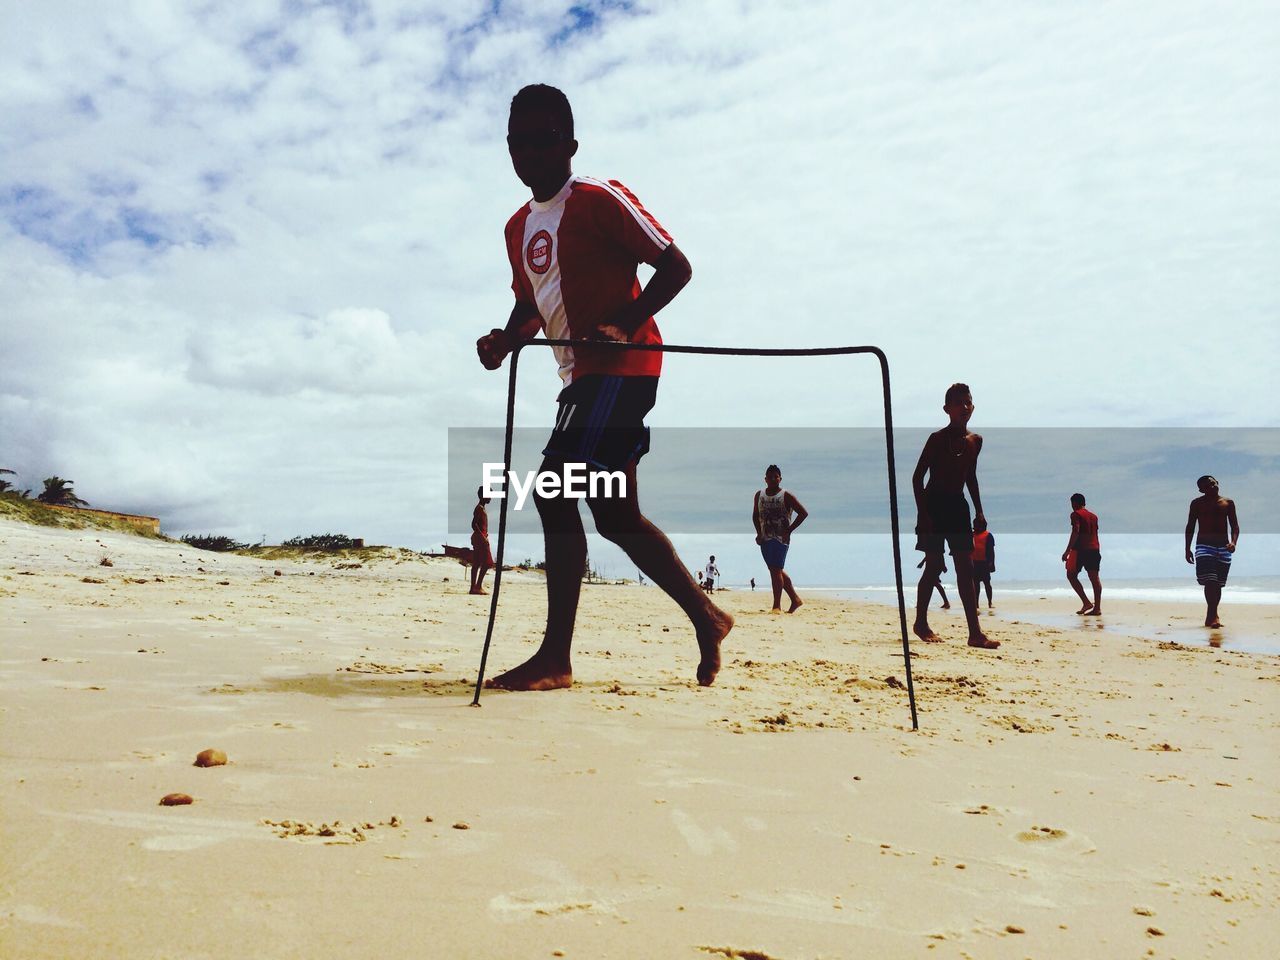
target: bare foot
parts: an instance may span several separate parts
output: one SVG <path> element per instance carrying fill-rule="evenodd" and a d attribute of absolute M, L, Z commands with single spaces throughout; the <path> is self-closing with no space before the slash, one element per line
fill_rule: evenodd
<path fill-rule="evenodd" d="M 481 588 L 473 588 L 468 592 L 472 595 L 488 595 L 486 591 Z"/>
<path fill-rule="evenodd" d="M 514 691 L 541 691 L 571 687 L 573 681 L 571 666 L 555 666 L 544 660 L 536 654 L 526 662 L 485 682 L 485 689 L 500 689 Z"/>
<path fill-rule="evenodd" d="M 769 611 L 771 615 L 781 615 L 782 611 L 779 607 L 774 607 Z"/>
<path fill-rule="evenodd" d="M 1076 615 L 1084 615 L 1088 614 L 1092 612 L 1093 608 L 1092 604 L 1086 604 L 1076 611 Z"/>
<path fill-rule="evenodd" d="M 1000 645 L 1000 641 L 991 639 L 984 634 L 979 633 L 969 636 L 968 643 L 969 646 L 983 649 L 997 649 Z"/>
<path fill-rule="evenodd" d="M 803 601 L 797 598 L 795 601 L 793 601 L 786 612 L 790 614 L 795 612 L 799 607 L 803 605 Z"/>
<path fill-rule="evenodd" d="M 927 624 L 916 623 L 912 628 L 912 632 L 921 640 L 928 643 L 938 643 L 942 642 L 942 638 L 935 634 Z"/>
<path fill-rule="evenodd" d="M 1206 620 L 1205 626 L 1212 628 L 1221 628 L 1223 625 L 1220 619 L 1216 617 Z"/>
<path fill-rule="evenodd" d="M 1093 606 L 1090 610 L 1086 611 L 1086 615 L 1093 616 L 1101 616 L 1102 612 L 1100 606 Z"/>
<path fill-rule="evenodd" d="M 945 602 L 942 606 L 941 609 L 947 610 L 951 609 L 951 605 L 949 602 Z"/>
<path fill-rule="evenodd" d="M 697 628 L 697 639 L 701 656 L 697 671 L 697 679 L 700 686 L 712 686 L 721 666 L 720 649 L 721 642 L 734 627 L 734 616 L 713 606 L 708 622 Z"/>

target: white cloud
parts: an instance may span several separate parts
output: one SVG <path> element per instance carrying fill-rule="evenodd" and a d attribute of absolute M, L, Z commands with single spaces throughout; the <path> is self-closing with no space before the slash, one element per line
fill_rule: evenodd
<path fill-rule="evenodd" d="M 1271 62 L 1280 26 L 1268 5 L 974 5 L 703 2 L 602 9 L 576 33 L 568 2 L 419 4 L 288 5 L 20 4 L 0 12 L 0 136 L 7 157 L 0 181 L 0 456 L 31 487 L 45 474 L 71 475 L 94 503 L 162 511 L 169 528 L 222 527 L 286 537 L 349 515 L 371 539 L 436 541 L 445 513 L 425 477 L 443 477 L 445 427 L 500 423 L 506 376 L 480 370 L 470 344 L 506 316 L 511 299 L 500 228 L 524 197 L 502 145 L 507 100 L 523 82 L 562 84 L 576 106 L 581 172 L 622 178 L 670 229 L 695 266 L 695 281 L 660 319 L 669 342 L 781 345 L 877 343 L 890 352 L 899 424 L 938 423 L 942 388 L 966 378 L 978 394 L 978 425 L 1265 425 L 1279 418 L 1270 376 L 1278 346 L 1274 243 L 1280 224 L 1280 103 Z M 879 418 L 877 369 L 869 360 L 779 365 L 670 357 L 655 423 L 869 425 Z M 549 358 L 526 357 L 520 422 L 549 422 L 555 385 Z M 377 489 L 379 509 L 352 509 L 353 490 Z"/>

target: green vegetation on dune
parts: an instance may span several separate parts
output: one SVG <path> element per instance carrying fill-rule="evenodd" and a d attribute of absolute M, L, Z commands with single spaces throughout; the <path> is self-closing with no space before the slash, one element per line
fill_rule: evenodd
<path fill-rule="evenodd" d="M 55 509 L 32 499 L 28 499 L 17 492 L 0 490 L 0 518 L 9 519 L 37 525 L 70 529 L 92 529 L 117 531 L 151 539 L 168 540 L 162 535 L 158 535 L 124 520 L 75 510 Z"/>
<path fill-rule="evenodd" d="M 259 545 L 232 551 L 241 555 L 269 560 L 305 560 L 328 559 L 365 562 L 379 560 L 405 561 L 423 559 L 423 555 L 407 548 L 384 546 L 368 546 L 360 548 L 340 549 L 317 547 L 302 547 L 287 545 Z"/>

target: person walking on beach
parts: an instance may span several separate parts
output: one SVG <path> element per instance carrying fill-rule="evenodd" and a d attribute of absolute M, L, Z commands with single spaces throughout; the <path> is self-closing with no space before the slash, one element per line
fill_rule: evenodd
<path fill-rule="evenodd" d="M 1070 499 L 1072 510 L 1070 517 L 1071 531 L 1068 545 L 1061 558 L 1066 562 L 1067 580 L 1082 602 L 1082 607 L 1075 612 L 1079 615 L 1102 615 L 1100 603 L 1102 588 L 1099 574 L 1101 557 L 1098 534 L 1099 518 L 1085 507 L 1086 499 L 1082 493 L 1074 493 Z M 1087 571 L 1093 590 L 1093 601 L 1089 601 L 1079 579 L 1080 570 Z"/>
<path fill-rule="evenodd" d="M 660 224 L 622 183 L 574 175 L 571 162 L 578 148 L 570 102 L 559 89 L 540 84 L 522 88 L 512 100 L 506 141 L 514 171 L 533 195 L 508 221 L 505 231 L 515 302 L 506 326 L 478 338 L 476 351 L 484 367 L 495 371 L 514 348 L 544 330 L 548 338 L 582 340 L 581 346 L 553 348 L 563 383 L 556 424 L 543 455 L 542 472 L 564 476 L 565 463 L 586 463 L 597 469 L 622 472 L 626 481 L 621 495 L 587 497 L 598 532 L 624 550 L 635 565 L 676 602 L 690 619 L 699 648 L 698 683 L 710 686 L 721 667 L 720 646 L 734 620 L 701 592 L 665 535 L 640 512 L 636 465 L 648 449 L 649 433 L 642 419 L 655 403 L 662 353 L 591 346 L 591 340 L 657 344 L 663 342 L 653 316 L 676 296 L 692 276 L 689 262 Z M 587 546 L 576 498 L 534 495 L 545 536 L 548 613 L 542 644 L 526 662 L 487 681 L 489 688 L 544 691 L 572 685 L 571 648 Z M 638 263 L 651 264 L 655 272 L 642 289 L 636 276 Z"/>
<path fill-rule="evenodd" d="M 1222 626 L 1218 611 L 1222 590 L 1227 581 L 1231 563 L 1240 535 L 1240 525 L 1237 518 L 1234 501 L 1220 495 L 1218 481 L 1213 476 L 1205 475 L 1196 480 L 1201 496 L 1191 501 L 1187 525 L 1185 531 L 1185 556 L 1187 563 L 1195 565 L 1198 584 L 1203 586 L 1207 606 L 1205 626 L 1216 628 Z M 1194 555 L 1192 548 L 1193 534 L 1195 538 Z"/>
<path fill-rule="evenodd" d="M 965 383 L 954 383 L 946 390 L 943 409 L 949 416 L 949 425 L 928 436 L 911 480 L 918 512 L 916 549 L 925 553 L 924 572 L 917 587 L 917 608 L 913 633 L 926 642 L 942 641 L 928 626 L 927 613 L 929 600 L 944 565 L 943 549 L 949 547 L 955 569 L 957 589 L 966 616 L 969 646 L 987 649 L 997 648 L 1000 642 L 986 637 L 978 623 L 971 557 L 973 547 L 969 505 L 964 496 L 965 488 L 969 492 L 977 519 L 984 521 L 975 465 L 982 448 L 982 436 L 969 432 L 967 426 L 974 409 L 971 391 Z"/>
<path fill-rule="evenodd" d="M 941 609 L 950 609 L 951 607 L 942 583 L 941 574 L 947 572 L 945 559 L 938 578 L 935 582 L 934 587 L 940 595 L 943 601 Z M 917 569 L 921 569 L 925 566 L 926 560 L 922 559 L 917 565 Z"/>
<path fill-rule="evenodd" d="M 713 592 L 716 579 L 721 575 L 716 564 L 714 555 L 711 555 L 705 568 L 703 580 L 705 590 L 709 594 Z"/>
<path fill-rule="evenodd" d="M 976 600 L 980 606 L 981 594 L 980 587 L 985 585 L 989 613 L 993 610 L 991 574 L 995 572 L 995 537 L 989 531 L 984 517 L 979 517 L 974 521 L 973 548 L 972 558 Z"/>
<path fill-rule="evenodd" d="M 486 595 L 483 585 L 484 577 L 494 564 L 488 536 L 488 524 L 487 513 L 485 508 L 490 499 L 484 496 L 484 486 L 477 488 L 478 502 L 473 512 L 471 541 L 472 553 L 472 563 L 470 579 L 470 595 Z"/>
<path fill-rule="evenodd" d="M 765 487 L 754 494 L 752 519 L 756 532 L 756 539 L 769 572 L 772 589 L 772 613 L 780 613 L 781 594 L 785 591 L 790 601 L 787 613 L 794 613 L 803 603 L 784 568 L 791 535 L 808 516 L 808 512 L 793 494 L 781 488 L 782 472 L 775 463 L 767 467 L 764 477 Z"/>

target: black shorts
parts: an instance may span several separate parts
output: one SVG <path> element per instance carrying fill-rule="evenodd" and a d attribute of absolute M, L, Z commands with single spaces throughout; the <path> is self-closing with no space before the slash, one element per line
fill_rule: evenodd
<path fill-rule="evenodd" d="M 952 555 L 971 554 L 973 549 L 973 536 L 969 504 L 962 494 L 927 497 L 926 507 L 932 526 L 931 532 L 922 533 L 920 523 L 916 528 L 917 538 L 916 549 L 926 553 L 941 552 L 946 545 Z"/>
<path fill-rule="evenodd" d="M 1076 572 L 1083 570 L 1087 572 L 1098 572 L 1100 568 L 1101 555 L 1099 549 L 1080 548 L 1076 548 Z"/>
<path fill-rule="evenodd" d="M 649 449 L 649 430 L 642 420 L 655 403 L 658 377 L 588 375 L 572 381 L 558 396 L 559 409 L 555 427 L 542 454 L 569 462 L 583 462 L 600 469 L 612 471 L 625 469 L 629 464 L 640 459 Z"/>
<path fill-rule="evenodd" d="M 984 560 L 973 560 L 973 576 L 975 581 L 980 582 L 984 582 L 989 581 L 991 572 L 990 563 Z"/>

